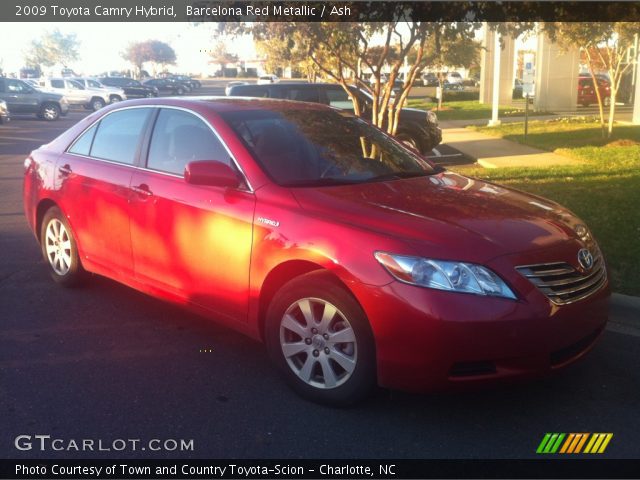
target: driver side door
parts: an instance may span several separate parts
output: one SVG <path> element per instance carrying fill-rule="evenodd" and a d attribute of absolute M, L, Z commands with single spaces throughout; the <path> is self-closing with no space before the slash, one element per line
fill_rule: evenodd
<path fill-rule="evenodd" d="M 164 292 L 168 297 L 200 306 L 235 320 L 247 318 L 249 277 L 255 196 L 246 186 L 235 188 L 206 186 L 189 184 L 184 179 L 184 170 L 187 163 L 196 160 L 217 160 L 236 168 L 230 153 L 217 135 L 203 118 L 183 109 L 164 107 L 159 110 L 142 167 L 133 174 L 130 191 L 131 236 L 135 274 L 138 281 Z"/>

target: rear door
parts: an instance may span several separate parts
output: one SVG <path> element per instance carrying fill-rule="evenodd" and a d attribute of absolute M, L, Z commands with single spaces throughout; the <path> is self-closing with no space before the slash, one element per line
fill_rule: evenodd
<path fill-rule="evenodd" d="M 236 168 L 229 151 L 205 120 L 189 111 L 173 108 L 162 108 L 156 120 L 146 159 L 146 168 L 137 170 L 132 177 L 131 216 L 131 236 L 136 276 L 138 280 L 167 292 L 171 295 L 234 319 L 243 318 L 246 322 L 248 303 L 248 285 L 255 197 L 248 187 L 236 188 L 211 187 L 188 184 L 183 177 L 185 165 L 192 160 L 218 160 Z"/>
<path fill-rule="evenodd" d="M 149 107 L 137 107 L 112 111 L 85 131 L 67 150 L 57 162 L 61 208 L 67 215 L 77 239 L 82 256 L 103 271 L 116 276 L 131 276 L 133 271 L 129 225 L 129 186 L 145 132 L 148 127 L 154 109 Z"/>

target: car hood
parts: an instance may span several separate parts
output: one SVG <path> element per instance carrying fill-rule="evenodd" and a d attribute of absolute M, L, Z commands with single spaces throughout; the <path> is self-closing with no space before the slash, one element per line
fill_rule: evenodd
<path fill-rule="evenodd" d="M 52 92 L 47 90 L 41 89 L 42 90 L 38 90 L 38 94 L 42 100 L 46 100 L 59 101 L 65 96 L 63 94 L 55 93 Z"/>
<path fill-rule="evenodd" d="M 324 217 L 399 238 L 413 245 L 422 253 L 423 247 L 429 246 L 428 252 L 441 249 L 449 255 L 456 249 L 456 259 L 494 258 L 501 255 L 545 248 L 577 237 L 574 228 L 580 221 L 567 210 L 551 201 L 511 189 L 446 171 L 428 176 L 409 179 L 330 187 L 291 189 L 303 209 Z"/>

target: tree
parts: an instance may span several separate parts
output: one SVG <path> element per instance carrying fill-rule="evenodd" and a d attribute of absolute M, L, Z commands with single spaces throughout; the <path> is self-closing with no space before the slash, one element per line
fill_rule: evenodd
<path fill-rule="evenodd" d="M 54 29 L 53 31 L 47 32 L 38 39 L 34 39 L 31 44 L 25 55 L 26 64 L 32 68 L 41 69 L 41 67 L 51 67 L 57 64 L 61 64 L 66 67 L 69 62 L 77 60 L 78 56 L 78 52 L 77 48 L 79 43 L 75 34 L 64 35 L 59 29 Z"/>
<path fill-rule="evenodd" d="M 634 34 L 638 33 L 638 24 L 630 22 L 609 22 L 587 23 L 557 22 L 544 24 L 543 29 L 551 39 L 566 49 L 573 48 L 580 48 L 584 54 L 598 101 L 600 120 L 603 136 L 610 138 L 612 134 L 615 115 L 616 100 L 622 77 L 632 64 L 626 62 L 633 45 Z M 604 101 L 599 88 L 598 73 L 602 70 L 607 71 L 610 82 L 610 96 L 608 121 L 605 128 Z"/>
<path fill-rule="evenodd" d="M 174 65 L 176 62 L 176 56 L 175 52 L 171 46 L 164 42 L 156 40 L 150 40 L 149 43 L 150 45 L 151 57 L 150 61 L 160 66 L 164 70 L 167 65 Z"/>
<path fill-rule="evenodd" d="M 224 41 L 220 40 L 214 46 L 211 51 L 210 56 L 210 63 L 216 64 L 220 65 L 222 72 L 222 76 L 225 77 L 226 76 L 225 72 L 228 64 L 235 63 L 238 61 L 238 56 L 228 51 L 226 45 Z"/>
<path fill-rule="evenodd" d="M 165 43 L 158 40 L 145 40 L 147 41 L 131 43 L 122 54 L 123 58 L 133 64 L 136 69 L 137 75 L 139 75 L 145 63 L 150 62 L 157 64 L 164 67 L 169 64 L 175 64 L 176 58 L 175 52 L 172 47 Z"/>
<path fill-rule="evenodd" d="M 442 23 L 433 25 L 432 33 L 426 45 L 423 60 L 424 64 L 438 72 L 438 81 L 442 94 L 439 99 L 439 108 L 441 108 L 444 95 L 443 85 L 445 78 L 444 69 L 448 67 L 463 67 L 468 68 L 479 61 L 480 44 L 474 39 L 474 31 L 477 26 L 470 23 Z M 416 55 L 413 51 L 409 59 Z"/>

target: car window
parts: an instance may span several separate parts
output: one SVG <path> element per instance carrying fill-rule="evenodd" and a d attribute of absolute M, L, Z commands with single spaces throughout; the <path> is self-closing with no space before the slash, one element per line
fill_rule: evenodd
<path fill-rule="evenodd" d="M 329 105 L 337 108 L 349 110 L 354 110 L 353 102 L 347 93 L 344 89 L 340 88 L 341 89 L 327 89 L 326 93 Z"/>
<path fill-rule="evenodd" d="M 289 94 L 286 98 L 297 101 L 310 102 L 315 103 L 319 103 L 319 97 L 318 92 L 316 88 L 292 88 L 289 90 Z"/>
<path fill-rule="evenodd" d="M 63 89 L 64 87 L 64 81 L 62 80 L 57 80 L 53 79 L 55 80 L 51 80 L 51 86 L 54 88 L 58 88 Z"/>
<path fill-rule="evenodd" d="M 22 81 L 10 79 L 5 79 L 5 88 L 6 92 L 19 93 L 27 93 L 30 91 L 30 87 L 29 87 L 24 83 Z"/>
<path fill-rule="evenodd" d="M 257 98 L 264 97 L 269 97 L 269 93 L 267 89 L 256 86 L 257 87 L 249 86 L 245 87 L 244 85 L 239 87 L 233 87 L 230 93 L 233 96 L 238 96 L 259 97 Z"/>
<path fill-rule="evenodd" d="M 181 110 L 171 109 L 162 109 L 156 121 L 147 159 L 147 168 L 160 171 L 182 175 L 188 162 L 196 160 L 216 160 L 231 166 L 231 159 L 225 148 L 205 122 L 193 114 Z"/>
<path fill-rule="evenodd" d="M 285 186 L 334 185 L 348 183 L 357 183 L 432 174 L 434 170 L 428 162 L 404 148 L 384 133 L 350 113 L 332 110 L 291 109 L 273 110 L 245 110 L 220 113 L 223 118 L 243 141 L 256 160 L 276 183 Z"/>
<path fill-rule="evenodd" d="M 89 156 L 90 154 L 91 147 L 98 124 L 96 124 L 88 130 L 83 133 L 73 144 L 69 149 L 69 153 L 72 153 L 80 155 Z"/>
<path fill-rule="evenodd" d="M 75 81 L 68 80 L 67 83 L 67 87 L 71 89 L 82 90 L 84 90 L 84 88 L 79 82 Z"/>
<path fill-rule="evenodd" d="M 114 112 L 106 116 L 100 121 L 93 143 L 89 156 L 126 164 L 133 164 L 135 161 L 136 153 L 140 138 L 150 113 L 150 108 L 133 108 Z"/>
<path fill-rule="evenodd" d="M 102 85 L 98 82 L 94 80 L 87 80 L 87 84 L 89 87 L 96 88 L 102 88 Z"/>

